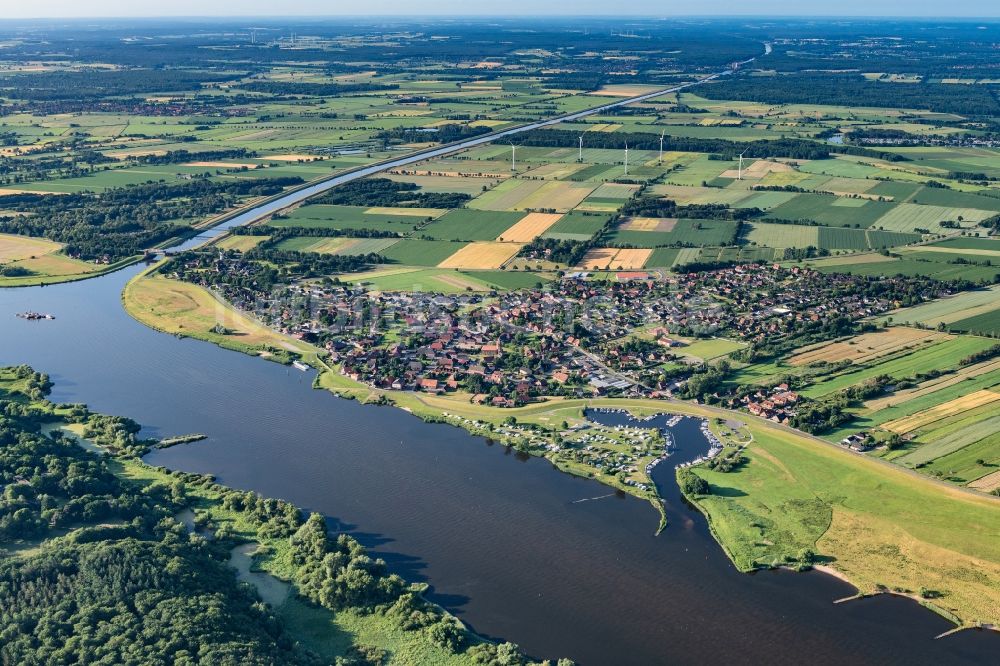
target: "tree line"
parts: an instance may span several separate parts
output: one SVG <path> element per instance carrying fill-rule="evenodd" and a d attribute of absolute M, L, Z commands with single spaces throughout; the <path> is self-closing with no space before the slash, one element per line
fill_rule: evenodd
<path fill-rule="evenodd" d="M 158 243 L 190 231 L 177 221 L 201 219 L 234 207 L 242 198 L 273 195 L 287 187 L 304 182 L 298 177 L 271 178 L 218 181 L 202 178 L 176 183 L 157 182 L 108 189 L 98 193 L 84 192 L 56 196 L 26 193 L 5 197 L 5 208 L 23 215 L 0 217 L 0 232 L 42 237 L 66 244 L 65 253 L 83 259 L 105 259 L 112 261 L 139 254 Z"/>

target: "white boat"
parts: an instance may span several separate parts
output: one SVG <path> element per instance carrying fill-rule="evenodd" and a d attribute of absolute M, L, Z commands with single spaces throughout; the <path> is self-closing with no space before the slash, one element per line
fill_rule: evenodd
<path fill-rule="evenodd" d="M 294 367 L 301 371 L 305 371 L 309 370 L 310 366 L 305 363 L 298 360 L 291 362 Z"/>

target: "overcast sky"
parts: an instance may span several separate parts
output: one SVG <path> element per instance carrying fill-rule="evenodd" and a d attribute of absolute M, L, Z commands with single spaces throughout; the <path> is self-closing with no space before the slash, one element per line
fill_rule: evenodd
<path fill-rule="evenodd" d="M 811 15 L 992 17 L 1000 16 L 1000 2 L 992 0 L 841 0 L 835 2 L 804 3 L 800 0 L 701 0 L 697 3 L 675 0 L 631 0 L 626 3 L 613 3 L 602 0 L 507 0 L 503 2 L 470 3 L 466 0 L 367 0 L 357 3 L 340 0 L 155 0 L 34 0 L 26 2 L 0 0 L 0 18 L 131 16 L 285 16 L 296 15 L 317 16 L 357 14 L 404 15 L 495 15 L 502 14 L 535 15 L 539 14 L 618 15 L 622 13 L 663 16 L 699 14 Z"/>

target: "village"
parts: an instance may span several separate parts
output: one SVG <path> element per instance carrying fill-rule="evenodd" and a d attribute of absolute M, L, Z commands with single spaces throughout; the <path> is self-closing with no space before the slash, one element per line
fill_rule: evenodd
<path fill-rule="evenodd" d="M 265 291 L 246 286 L 250 263 L 237 253 L 220 253 L 207 270 L 204 260 L 182 276 L 220 290 L 221 296 L 276 330 L 327 350 L 329 362 L 348 378 L 382 390 L 469 394 L 471 402 L 501 408 L 518 406 L 552 397 L 670 397 L 683 390 L 690 373 L 711 363 L 684 352 L 689 343 L 702 338 L 723 337 L 751 345 L 772 345 L 879 314 L 898 306 L 921 286 L 909 278 L 873 280 L 847 275 L 828 276 L 798 266 L 742 265 L 711 271 L 616 281 L 598 281 L 583 273 L 571 274 L 542 287 L 510 291 L 443 293 L 371 290 L 330 277 L 294 280 Z M 712 397 L 758 416 L 786 424 L 794 415 L 800 397 L 785 384 L 736 397 L 714 393 Z M 211 273 L 237 277 L 222 283 L 211 280 Z"/>

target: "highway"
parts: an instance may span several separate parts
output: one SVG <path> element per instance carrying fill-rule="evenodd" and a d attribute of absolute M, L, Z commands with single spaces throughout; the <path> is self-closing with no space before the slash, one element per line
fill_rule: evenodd
<path fill-rule="evenodd" d="M 526 132 L 564 122 L 569 122 L 633 103 L 640 102 L 700 85 L 732 73 L 733 69 L 726 69 L 699 80 L 627 98 L 581 111 L 562 115 L 445 145 L 410 153 L 402 157 L 369 165 L 338 174 L 243 208 L 224 218 L 221 222 L 182 242 L 169 248 L 173 252 L 192 249 L 217 239 L 233 227 L 246 225 L 340 185 L 387 170 L 468 149 L 475 146 L 498 141 Z M 740 66 L 756 61 L 755 57 L 736 63 Z M 763 56 L 771 52 L 771 44 L 765 43 Z"/>

